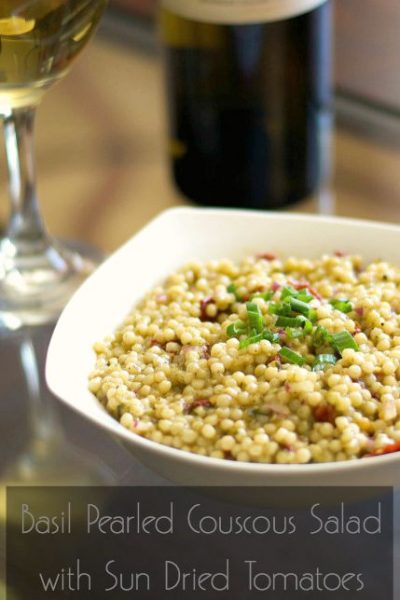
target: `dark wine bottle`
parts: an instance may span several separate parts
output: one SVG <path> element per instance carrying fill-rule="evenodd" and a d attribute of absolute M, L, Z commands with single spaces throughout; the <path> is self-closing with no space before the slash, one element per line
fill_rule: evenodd
<path fill-rule="evenodd" d="M 280 208 L 312 195 L 320 188 L 329 170 L 329 144 L 331 124 L 331 15 L 329 0 L 161 0 L 161 31 L 165 54 L 170 136 L 169 146 L 173 176 L 177 186 L 188 198 L 202 205 L 227 206 L 266 209 Z"/>

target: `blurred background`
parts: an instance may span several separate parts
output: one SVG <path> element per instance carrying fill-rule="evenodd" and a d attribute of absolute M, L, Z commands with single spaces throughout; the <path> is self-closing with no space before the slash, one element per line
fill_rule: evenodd
<path fill-rule="evenodd" d="M 39 190 L 44 215 L 52 234 L 91 242 L 108 252 L 113 250 L 159 211 L 170 206 L 187 202 L 172 185 L 167 167 L 165 102 L 160 45 L 157 39 L 156 0 L 111 0 L 99 32 L 66 78 L 46 95 L 38 113 L 36 146 Z M 334 0 L 334 67 L 336 122 L 334 140 L 335 169 L 334 174 L 335 213 L 396 222 L 399 213 L 400 183 L 400 127 L 397 117 L 400 112 L 400 77 L 396 77 L 400 52 L 400 4 L 396 0 Z M 5 168 L 0 168 L 0 182 L 3 199 L 0 203 L 0 222 L 4 222 L 7 212 Z M 309 211 L 315 209 L 313 202 L 307 201 L 293 206 L 291 210 Z M 0 166 L 5 164 L 0 155 Z"/>

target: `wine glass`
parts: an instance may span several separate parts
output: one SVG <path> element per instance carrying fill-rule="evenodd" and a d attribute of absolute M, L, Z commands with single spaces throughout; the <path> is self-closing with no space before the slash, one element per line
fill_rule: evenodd
<path fill-rule="evenodd" d="M 63 244 L 51 237 L 45 228 L 40 212 L 35 186 L 33 135 L 35 111 L 45 92 L 53 83 L 64 77 L 73 62 L 93 34 L 108 0 L 0 0 L 0 117 L 3 121 L 11 205 L 10 218 L 4 235 L 0 240 L 0 338 L 2 349 L 12 341 L 19 350 L 19 359 L 26 383 L 31 421 L 32 439 L 30 446 L 8 470 L 0 481 L 0 535 L 4 521 L 3 498 L 5 484 L 45 485 L 56 484 L 101 484 L 113 482 L 113 475 L 99 459 L 74 449 L 62 436 L 49 405 L 49 394 L 41 384 L 43 354 L 40 361 L 33 337 L 38 336 L 42 327 L 50 328 L 43 337 L 50 335 L 52 325 L 72 293 L 100 261 L 100 253 L 76 244 Z"/>
<path fill-rule="evenodd" d="M 74 60 L 91 37 L 108 0 L 0 0 L 0 117 L 3 121 L 11 207 L 10 218 L 5 234 L 0 240 L 0 330 L 14 330 L 23 326 L 50 322 L 54 320 L 74 290 L 99 262 L 99 255 L 80 246 L 60 243 L 48 234 L 41 216 L 35 186 L 35 175 L 33 145 L 33 134 L 35 111 L 45 91 L 55 82 L 65 76 Z"/>

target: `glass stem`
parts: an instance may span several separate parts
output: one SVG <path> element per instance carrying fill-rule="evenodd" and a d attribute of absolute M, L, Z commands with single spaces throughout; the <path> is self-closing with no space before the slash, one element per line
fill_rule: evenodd
<path fill-rule="evenodd" d="M 20 351 L 21 363 L 24 374 L 28 392 L 31 434 L 32 438 L 35 442 L 48 442 L 51 438 L 56 438 L 59 443 L 63 437 L 63 434 L 54 407 L 49 401 L 49 394 L 43 384 L 38 362 L 37 351 L 33 340 L 31 336 L 27 335 L 21 339 Z"/>
<path fill-rule="evenodd" d="M 43 253 L 49 245 L 49 239 L 40 214 L 36 192 L 33 138 L 36 108 L 28 106 L 23 108 L 13 109 L 3 116 L 4 124 L 4 132 L 9 179 L 9 191 L 11 202 L 11 215 L 6 234 L 8 239 L 12 244 L 17 255 L 30 255 Z"/>

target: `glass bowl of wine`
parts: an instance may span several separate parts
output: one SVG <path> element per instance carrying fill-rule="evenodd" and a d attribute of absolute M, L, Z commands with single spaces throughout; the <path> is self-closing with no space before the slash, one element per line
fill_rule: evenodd
<path fill-rule="evenodd" d="M 50 236 L 44 225 L 36 192 L 33 146 L 33 131 L 35 111 L 43 95 L 51 85 L 65 76 L 71 65 L 93 34 L 106 5 L 106 0 L 3 0 L 0 4 L 0 117 L 3 121 L 9 181 L 9 193 L 11 204 L 10 218 L 4 235 L 0 240 L 0 330 L 14 330 L 24 325 L 32 325 L 55 320 L 68 298 L 85 277 L 93 270 L 100 258 L 97 253 L 75 245 L 64 245 Z"/>

